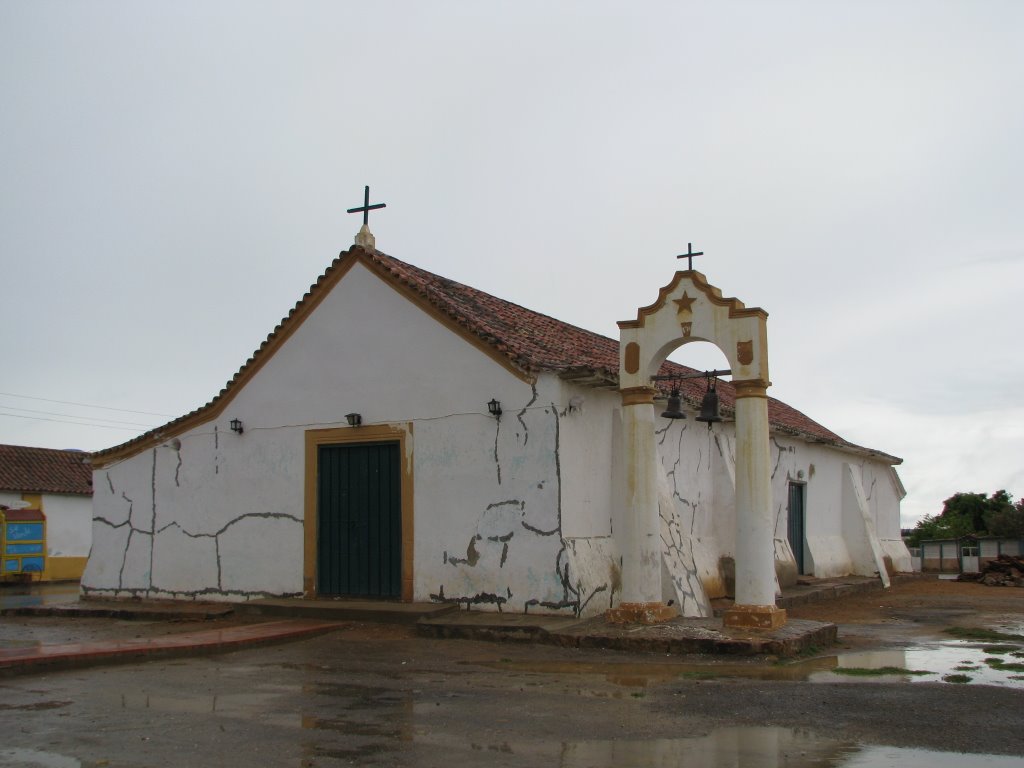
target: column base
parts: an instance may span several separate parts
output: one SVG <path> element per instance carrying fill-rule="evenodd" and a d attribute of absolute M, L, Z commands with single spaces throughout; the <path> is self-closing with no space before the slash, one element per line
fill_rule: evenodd
<path fill-rule="evenodd" d="M 605 614 L 606 621 L 616 624 L 644 624 L 649 625 L 661 623 L 677 618 L 679 614 L 676 608 L 660 602 L 647 602 L 643 603 L 621 603 L 617 608 L 609 609 Z"/>
<path fill-rule="evenodd" d="M 726 611 L 723 618 L 724 626 L 728 628 L 747 629 L 762 629 L 771 630 L 779 628 L 785 625 L 787 617 L 786 610 L 778 608 L 773 605 L 736 605 Z"/>

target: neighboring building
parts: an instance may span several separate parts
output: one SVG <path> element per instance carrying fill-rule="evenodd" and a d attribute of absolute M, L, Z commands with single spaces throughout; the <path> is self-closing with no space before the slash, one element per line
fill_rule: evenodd
<path fill-rule="evenodd" d="M 12 511 L 10 517 L 26 517 L 22 510 L 39 510 L 45 517 L 45 563 L 41 576 L 41 580 L 78 580 L 83 573 L 89 553 L 92 531 L 92 469 L 86 462 L 89 454 L 79 451 L 50 449 L 0 444 L 0 508 Z M 9 577 L 20 571 L 19 563 L 0 564 L 0 573 Z M 37 558 L 33 558 L 32 571 L 37 566 Z"/>
<path fill-rule="evenodd" d="M 958 538 L 923 540 L 919 543 L 921 571 L 935 573 L 977 573 L 985 570 L 989 563 L 1003 555 L 1018 557 L 1024 556 L 1024 539 L 972 535 Z"/>
<path fill-rule="evenodd" d="M 343 252 L 212 402 L 123 445 L 95 453 L 93 551 L 81 586 L 87 595 L 241 600 L 272 595 L 350 595 L 455 603 L 494 610 L 594 615 L 618 603 L 622 563 L 615 531 L 624 531 L 619 342 L 534 312 L 358 245 Z M 782 402 L 769 398 L 777 575 L 784 585 L 802 574 L 829 576 L 910 570 L 909 554 L 900 537 L 899 504 L 905 493 L 894 468 L 900 459 L 850 443 Z M 659 420 L 664 593 L 686 615 L 708 615 L 708 599 L 730 592 L 735 538 L 735 436 L 729 417 L 735 399 L 730 383 L 717 384 L 727 421 L 710 430 L 693 419 L 706 385 L 691 378 L 680 385 L 689 420 Z M 691 369 L 667 362 L 661 372 L 683 374 Z"/>

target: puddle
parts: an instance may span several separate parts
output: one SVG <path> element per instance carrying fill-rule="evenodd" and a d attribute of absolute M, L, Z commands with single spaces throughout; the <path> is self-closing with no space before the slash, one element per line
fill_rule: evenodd
<path fill-rule="evenodd" d="M 4 703 L 0 703 L 0 710 L 42 711 L 61 708 L 72 705 L 72 701 L 44 701 L 27 704 L 19 705 L 13 705 Z"/>
<path fill-rule="evenodd" d="M 640 687 L 682 679 L 706 679 L 739 678 L 772 681 L 806 681 L 814 672 L 829 670 L 838 665 L 837 658 L 833 656 L 802 660 L 790 663 L 771 665 L 760 663 L 725 662 L 721 663 L 644 663 L 533 661 L 510 661 L 484 662 L 482 666 L 509 672 L 548 674 L 586 674 L 603 676 L 607 682 L 628 687 Z"/>
<path fill-rule="evenodd" d="M 0 766 L 17 766 L 23 768 L 82 768 L 82 763 L 78 759 L 54 753 L 24 748 L 0 748 Z"/>
<path fill-rule="evenodd" d="M 1024 659 L 1011 655 L 1024 649 L 1024 645 L 1015 646 L 1015 650 L 1008 650 L 1009 644 L 998 645 L 969 641 L 946 641 L 931 645 L 898 650 L 845 653 L 835 657 L 839 668 L 872 669 L 892 668 L 928 672 L 929 674 L 846 675 L 827 670 L 813 672 L 808 679 L 812 682 L 883 682 L 888 681 L 911 682 L 944 682 L 948 684 L 981 684 L 1024 689 Z"/>
<path fill-rule="evenodd" d="M 238 694 L 198 694 L 186 696 L 157 695 L 141 693 L 128 693 L 120 695 L 119 704 L 122 710 L 154 710 L 167 713 L 211 714 L 216 713 L 232 716 L 250 716 L 276 711 L 280 701 L 280 695 L 275 693 L 261 693 L 254 691 Z"/>
<path fill-rule="evenodd" d="M 642 688 L 656 684 L 689 679 L 706 680 L 736 678 L 771 681 L 847 682 L 941 682 L 947 684 L 981 684 L 1024 689 L 1024 644 L 951 640 L 900 650 L 854 652 L 776 664 L 729 662 L 692 663 L 657 663 L 575 662 L 535 660 L 483 662 L 482 666 L 500 670 L 507 674 L 521 673 L 525 675 L 570 674 L 602 676 L 607 682 L 629 688 Z M 877 670 L 888 668 L 921 672 L 926 674 L 840 674 L 835 669 Z M 537 681 L 526 680 L 524 685 L 540 685 Z"/>
<path fill-rule="evenodd" d="M 504 741 L 492 744 L 475 742 L 468 747 L 475 752 L 498 752 L 516 756 L 533 764 L 555 765 L 561 768 L 645 768 L 721 768 L 739 766 L 748 768 L 939 768 L 1024 768 L 1024 758 L 982 754 L 965 754 L 861 744 L 848 740 L 823 738 L 807 730 L 772 727 L 727 727 L 717 729 L 704 736 L 689 738 L 631 740 L 601 740 L 555 743 Z M 426 736 L 415 741 L 429 744 L 439 737 Z"/>
<path fill-rule="evenodd" d="M 12 586 L 0 588 L 0 610 L 55 604 L 74 603 L 79 600 L 79 588 L 77 583 L 59 583 L 28 586 Z"/>
<path fill-rule="evenodd" d="M 868 746 L 851 755 L 843 762 L 837 764 L 837 768 L 979 768 L 984 765 L 990 768 L 1019 768 L 1024 765 L 1024 758 L 1010 756 L 967 753 L 944 752 L 880 746 Z"/>

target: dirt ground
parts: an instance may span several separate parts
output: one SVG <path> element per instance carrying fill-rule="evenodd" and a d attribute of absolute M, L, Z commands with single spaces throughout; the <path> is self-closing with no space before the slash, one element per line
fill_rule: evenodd
<path fill-rule="evenodd" d="M 894 589 L 791 609 L 792 617 L 836 621 L 841 627 L 840 647 L 795 660 L 713 658 L 417 637 L 411 628 L 353 623 L 311 640 L 214 656 L 72 670 L 0 679 L 0 766 L 309 766 L 368 765 L 425 766 L 697 766 L 1024 766 L 1024 688 L 896 680 L 813 682 L 815 673 L 834 667 L 837 652 L 891 649 L 940 642 L 951 625 L 1024 630 L 1024 590 L 924 580 L 899 583 Z M 108 633 L 167 631 L 169 626 L 95 620 L 16 619 L 17 627 L 0 618 L 0 643 L 11 631 Z M 908 748 L 973 753 L 966 755 L 919 755 Z M 62 622 L 64 630 L 40 622 Z"/>
<path fill-rule="evenodd" d="M 840 645 L 860 648 L 905 646 L 917 638 L 942 635 L 947 628 L 956 626 L 995 629 L 1015 633 L 1024 633 L 1024 588 L 990 587 L 972 583 L 922 576 L 898 581 L 889 589 L 871 592 L 830 601 L 809 604 L 788 609 L 789 617 L 836 623 L 840 627 L 839 639 Z"/>

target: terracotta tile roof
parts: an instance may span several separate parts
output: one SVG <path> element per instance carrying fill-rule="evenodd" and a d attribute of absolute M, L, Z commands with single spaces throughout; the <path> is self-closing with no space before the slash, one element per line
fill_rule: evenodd
<path fill-rule="evenodd" d="M 563 374 L 589 372 L 605 378 L 611 384 L 618 380 L 620 342 L 533 311 L 449 279 L 431 273 L 376 251 L 372 258 L 388 273 L 415 290 L 465 328 L 506 355 L 511 362 L 530 372 L 548 371 Z M 795 409 L 776 399 L 769 397 L 769 419 L 773 427 L 782 431 L 831 443 L 857 447 Z M 693 407 L 699 408 L 707 385 L 703 379 L 680 380 L 681 397 Z M 735 391 L 731 383 L 719 380 L 717 387 L 723 412 L 731 413 L 735 405 Z M 667 361 L 658 372 L 663 375 L 696 373 L 695 369 Z M 660 382 L 660 388 L 667 392 L 669 385 Z"/>
<path fill-rule="evenodd" d="M 529 374 L 552 372 L 567 378 L 608 386 L 617 385 L 619 361 L 618 341 L 525 308 L 376 251 L 354 247 L 339 256 L 214 399 L 201 408 L 122 445 L 93 454 L 102 461 L 107 456 L 130 455 L 132 446 L 144 447 L 214 416 L 227 403 L 237 386 L 258 369 L 340 279 L 354 260 L 358 258 L 382 277 L 405 288 L 507 360 L 515 368 Z M 860 451 L 868 451 L 847 441 L 795 409 L 775 399 L 768 398 L 769 418 L 774 430 Z M 682 398 L 698 408 L 706 387 L 701 379 L 689 379 L 681 382 Z M 731 383 L 719 381 L 718 388 L 722 409 L 727 415 L 734 408 L 735 394 Z M 659 373 L 695 373 L 693 369 L 667 361 Z M 901 460 L 872 450 L 883 459 Z"/>
<path fill-rule="evenodd" d="M 92 469 L 85 461 L 89 455 L 83 452 L 10 445 L 0 445 L 0 490 L 16 492 L 92 495 Z"/>

